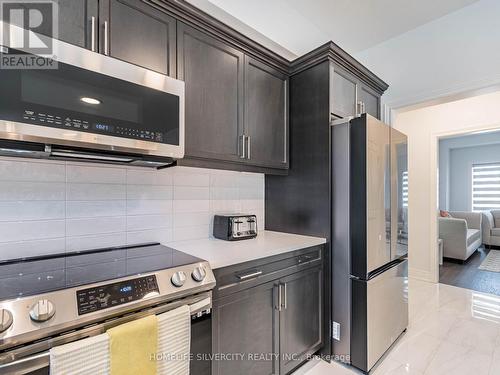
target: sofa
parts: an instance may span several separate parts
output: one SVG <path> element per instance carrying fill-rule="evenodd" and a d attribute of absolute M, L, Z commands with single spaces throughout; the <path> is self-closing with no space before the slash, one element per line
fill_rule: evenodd
<path fill-rule="evenodd" d="M 500 246 L 500 210 L 482 211 L 482 235 L 484 244 L 490 246 Z"/>
<path fill-rule="evenodd" d="M 449 213 L 452 217 L 439 217 L 439 238 L 443 240 L 443 253 L 444 257 L 465 261 L 482 245 L 482 213 L 478 212 L 471 212 L 453 211 Z"/>

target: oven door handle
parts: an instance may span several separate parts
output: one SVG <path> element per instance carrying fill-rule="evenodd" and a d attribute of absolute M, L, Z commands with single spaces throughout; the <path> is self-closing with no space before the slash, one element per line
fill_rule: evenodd
<path fill-rule="evenodd" d="M 45 351 L 38 353 L 3 364 L 0 364 L 0 373 L 8 373 L 25 374 L 48 367 L 50 364 L 50 351 Z M 206 298 L 204 298 L 198 301 L 188 304 L 191 316 L 196 315 L 204 311 L 209 311 L 212 306 L 211 294 L 207 294 Z M 82 339 L 98 334 L 103 333 L 100 328 L 104 326 L 103 324 L 88 327 L 93 331 L 83 335 Z M 160 307 L 158 307 L 147 310 L 154 313 L 159 314 L 170 310 L 165 310 Z M 147 315 L 142 314 L 137 318 L 140 318 Z M 69 342 L 79 341 L 77 340 L 67 341 Z M 121 323 L 125 324 L 126 322 Z"/>

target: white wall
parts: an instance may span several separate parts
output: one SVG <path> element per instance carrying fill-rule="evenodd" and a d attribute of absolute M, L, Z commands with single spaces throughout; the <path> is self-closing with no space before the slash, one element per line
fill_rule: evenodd
<path fill-rule="evenodd" d="M 500 0 L 482 0 L 476 3 L 416 28 L 408 32 L 356 54 L 355 57 L 386 81 L 391 86 L 384 96 L 385 103 L 394 108 L 405 106 L 467 91 L 482 88 L 500 83 L 500 29 L 499 24 Z"/>
<path fill-rule="evenodd" d="M 395 113 L 393 126 L 408 135 L 409 147 L 409 242 L 410 276 L 430 281 L 438 282 L 437 251 L 435 241 L 437 237 L 437 195 L 438 137 L 496 128 L 500 128 L 500 91 L 467 99 L 405 112 Z"/>
<path fill-rule="evenodd" d="M 475 134 L 441 139 L 439 142 L 439 208 L 445 210 L 451 210 L 455 211 L 466 210 L 471 210 L 472 204 L 472 173 L 471 169 L 473 164 L 482 163 L 500 162 L 500 132 L 489 132 L 487 133 Z"/>
<path fill-rule="evenodd" d="M 258 215 L 259 227 L 264 228 L 264 175 L 260 174 L 178 167 L 158 171 L 150 169 L 56 161 L 42 161 L 30 159 L 0 158 L 0 260 L 113 246 L 151 242 L 166 242 L 210 237 L 213 213 L 243 211 Z"/>

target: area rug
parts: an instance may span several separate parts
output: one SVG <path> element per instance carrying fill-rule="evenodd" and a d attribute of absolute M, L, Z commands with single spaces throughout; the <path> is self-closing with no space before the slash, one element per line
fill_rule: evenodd
<path fill-rule="evenodd" d="M 500 251 L 498 250 L 490 250 L 490 251 L 486 257 L 478 268 L 478 269 L 487 271 L 496 272 L 500 272 Z"/>

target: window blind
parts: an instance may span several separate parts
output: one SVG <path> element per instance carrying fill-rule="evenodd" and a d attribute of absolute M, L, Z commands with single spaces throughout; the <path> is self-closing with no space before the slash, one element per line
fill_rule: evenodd
<path fill-rule="evenodd" d="M 408 171 L 404 171 L 402 177 L 402 206 L 404 207 L 408 207 Z"/>
<path fill-rule="evenodd" d="M 480 211 L 494 209 L 500 209 L 500 163 L 490 163 L 488 164 L 475 164 L 472 168 L 472 211 Z"/>

